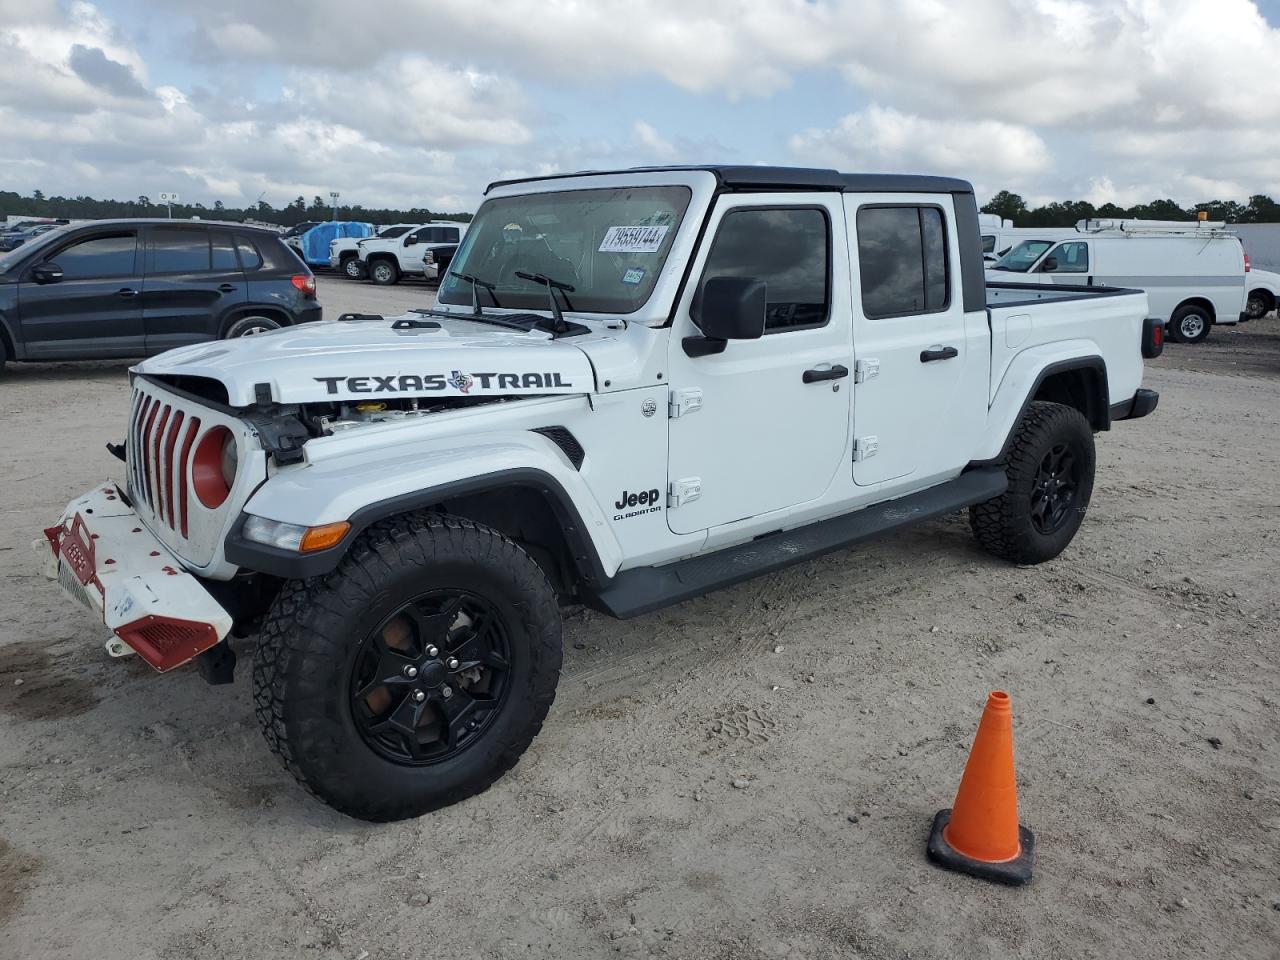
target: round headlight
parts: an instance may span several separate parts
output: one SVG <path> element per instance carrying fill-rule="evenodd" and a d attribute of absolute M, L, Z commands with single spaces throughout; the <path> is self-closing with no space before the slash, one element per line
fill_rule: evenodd
<path fill-rule="evenodd" d="M 194 492 L 202 505 L 209 509 L 217 509 L 227 500 L 235 474 L 237 457 L 234 437 L 226 427 L 215 426 L 204 434 L 196 446 L 191 467 Z"/>

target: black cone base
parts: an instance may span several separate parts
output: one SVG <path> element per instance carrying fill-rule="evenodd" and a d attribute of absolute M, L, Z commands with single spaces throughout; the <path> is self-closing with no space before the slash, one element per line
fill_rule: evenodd
<path fill-rule="evenodd" d="M 927 848 L 928 858 L 941 867 L 973 876 L 978 878 L 1012 886 L 1021 886 L 1031 881 L 1034 856 L 1034 835 L 1028 828 L 1018 825 L 1021 852 L 1015 860 L 994 863 L 972 859 L 958 852 L 948 844 L 943 835 L 943 830 L 950 820 L 951 808 L 940 810 L 935 816 Z"/>

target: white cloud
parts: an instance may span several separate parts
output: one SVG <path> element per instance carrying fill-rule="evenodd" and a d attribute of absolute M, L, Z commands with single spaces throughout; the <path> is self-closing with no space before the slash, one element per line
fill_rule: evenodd
<path fill-rule="evenodd" d="M 981 170 L 993 176 L 1023 181 L 1050 168 L 1052 160 L 1047 146 L 1035 132 L 1025 127 L 993 120 L 937 120 L 903 113 L 894 109 L 873 105 L 864 110 L 844 116 L 834 128 L 806 130 L 791 137 L 788 147 L 797 163 L 810 166 L 826 166 L 870 172 L 928 172 L 967 176 Z"/>
<path fill-rule="evenodd" d="M 230 202 L 252 201 L 264 189 L 273 203 L 334 188 L 369 205 L 471 206 L 485 182 L 504 175 L 640 163 L 712 160 L 790 162 L 866 169 L 956 173 L 992 190 L 1008 186 L 1032 198 L 1148 199 L 1161 194 L 1192 202 L 1212 193 L 1280 192 L 1280 169 L 1271 151 L 1280 122 L 1280 37 L 1249 0 L 967 0 L 964 5 L 932 0 L 635 0 L 383 0 L 365 10 L 345 0 L 229 0 L 197 6 L 138 0 L 128 8 L 164 17 L 165 36 L 186 38 L 158 55 L 154 32 L 147 54 L 186 62 L 149 65 L 119 25 L 84 0 L 0 0 L 0 58 L 7 66 L 0 92 L 0 160 L 7 186 L 67 193 L 97 191 L 126 196 L 170 187 Z M 807 128 L 785 127 L 789 99 L 816 91 L 820 102 L 795 105 Z M 726 130 L 726 117 L 740 118 L 728 149 L 705 136 L 706 129 Z M 618 104 L 610 132 L 590 126 L 602 103 Z"/>

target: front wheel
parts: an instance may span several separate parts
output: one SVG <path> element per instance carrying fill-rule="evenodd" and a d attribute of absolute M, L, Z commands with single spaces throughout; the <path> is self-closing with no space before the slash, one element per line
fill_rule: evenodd
<path fill-rule="evenodd" d="M 364 268 L 360 260 L 356 257 L 349 257 L 341 263 L 341 269 L 345 277 L 352 280 L 360 280 L 364 278 Z"/>
<path fill-rule="evenodd" d="M 234 321 L 227 329 L 224 338 L 229 339 L 251 336 L 279 329 L 281 323 L 268 317 L 256 316 L 247 316 Z"/>
<path fill-rule="evenodd" d="M 514 765 L 538 733 L 554 698 L 561 662 L 561 622 L 555 595 L 540 567 L 516 544 L 490 527 L 442 515 L 414 515 L 381 522 L 362 534 L 332 574 L 286 584 L 266 617 L 255 654 L 253 677 L 255 710 L 268 744 L 303 787 L 343 813 L 373 822 L 415 817 L 483 791 Z"/>
<path fill-rule="evenodd" d="M 1061 404 L 1037 401 L 1029 405 L 1004 462 L 1009 485 L 1003 495 L 970 508 L 970 523 L 976 539 L 985 550 L 1003 559 L 1025 564 L 1038 563 L 1057 557 L 1072 541 L 1082 522 L 1091 496 L 1095 470 L 1095 447 L 1091 426 L 1078 410 Z"/>
<path fill-rule="evenodd" d="M 388 260 L 377 260 L 368 267 L 369 275 L 375 284 L 384 285 L 393 285 L 399 280 L 399 271 L 396 265 Z"/>

